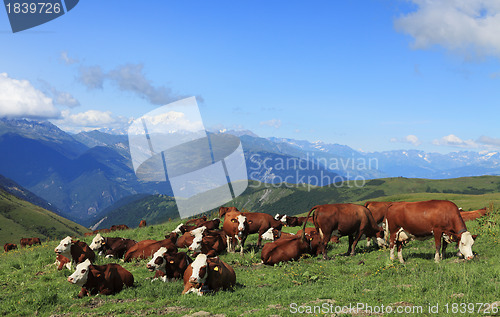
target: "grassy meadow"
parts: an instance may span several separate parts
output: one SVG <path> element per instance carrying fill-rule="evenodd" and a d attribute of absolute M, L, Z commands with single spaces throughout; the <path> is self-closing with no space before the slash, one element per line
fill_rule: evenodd
<path fill-rule="evenodd" d="M 53 264 L 55 257 L 54 249 L 59 241 L 48 241 L 39 246 L 0 254 L 0 315 L 17 316 L 37 315 L 42 316 L 133 316 L 158 315 L 181 316 L 189 315 L 202 316 L 214 315 L 237 316 L 289 316 L 302 305 L 302 309 L 324 309 L 328 308 L 328 315 L 344 316 L 357 315 L 371 315 L 366 306 L 352 314 L 339 312 L 343 306 L 371 305 L 373 312 L 382 306 L 419 316 L 448 316 L 460 314 L 461 304 L 474 303 L 461 315 L 474 316 L 494 315 L 492 311 L 484 313 L 478 303 L 491 303 L 500 301 L 500 212 L 494 204 L 494 211 L 487 217 L 466 223 L 472 234 L 479 234 L 473 249 L 477 256 L 471 261 L 464 261 L 455 257 L 456 249 L 452 246 L 448 247 L 447 258 L 439 263 L 434 263 L 434 240 L 412 241 L 402 251 L 407 264 L 389 261 L 389 251 L 366 246 L 365 241 L 359 242 L 356 255 L 352 257 L 342 256 L 347 250 L 347 237 L 343 237 L 340 244 L 331 246 L 328 255 L 335 258 L 328 260 L 306 257 L 298 261 L 269 267 L 260 264 L 260 250 L 255 250 L 256 236 L 251 236 L 247 241 L 246 254 L 224 254 L 220 257 L 233 266 L 237 276 L 237 285 L 234 290 L 201 297 L 194 294 L 181 296 L 183 285 L 182 281 L 167 283 L 159 281 L 151 282 L 152 273 L 146 269 L 146 260 L 134 263 L 120 263 L 135 276 L 135 286 L 114 295 L 76 298 L 80 288 L 65 281 L 72 272 L 66 269 L 58 272 Z M 179 221 L 171 221 L 163 224 L 113 233 L 108 236 L 118 236 L 140 240 L 149 238 L 160 239 L 168 232 L 175 228 Z M 486 200 L 476 198 L 475 205 L 471 202 L 470 207 L 477 209 L 490 203 Z M 97 264 L 111 263 L 118 261 L 97 257 Z M 439 314 L 428 313 L 430 306 L 438 305 Z M 289 232 L 295 232 L 300 228 L 284 228 Z M 89 244 L 92 238 L 81 238 Z M 414 196 L 417 201 L 422 196 Z"/>

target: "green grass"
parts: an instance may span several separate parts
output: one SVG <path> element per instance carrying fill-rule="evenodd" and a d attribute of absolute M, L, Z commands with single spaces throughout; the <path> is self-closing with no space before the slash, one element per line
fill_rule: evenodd
<path fill-rule="evenodd" d="M 237 285 L 234 290 L 201 297 L 191 294 L 182 296 L 183 281 L 168 283 L 156 281 L 152 283 L 149 278 L 154 274 L 145 269 L 146 260 L 135 263 L 120 263 L 135 276 L 135 287 L 125 289 L 118 294 L 110 296 L 99 296 L 77 299 L 79 287 L 66 282 L 67 276 L 73 272 L 67 270 L 57 271 L 54 265 L 56 241 L 45 243 L 41 246 L 0 254 L 0 315 L 24 316 L 37 314 L 41 316 L 58 315 L 126 316 L 133 315 L 159 315 L 182 316 L 201 311 L 229 316 L 250 315 L 254 316 L 291 315 L 289 306 L 293 303 L 300 305 L 324 305 L 344 306 L 363 302 L 369 305 L 407 305 L 422 306 L 424 310 L 421 315 L 429 315 L 427 311 L 429 304 L 440 306 L 440 316 L 446 315 L 451 316 L 452 303 L 491 303 L 499 300 L 500 288 L 500 212 L 497 208 L 494 213 L 486 217 L 467 223 L 469 230 L 479 236 L 473 249 L 477 256 L 471 261 L 466 262 L 454 256 L 455 251 L 453 247 L 448 248 L 447 258 L 440 263 L 433 263 L 434 249 L 433 240 L 411 242 L 403 249 L 406 265 L 389 261 L 388 250 L 377 250 L 359 242 L 356 256 L 350 257 L 339 255 L 347 251 L 347 237 L 342 238 L 340 244 L 331 247 L 328 254 L 335 259 L 325 261 L 319 258 L 307 258 L 273 267 L 260 265 L 260 251 L 255 251 L 252 246 L 256 243 L 256 235 L 251 236 L 247 242 L 247 251 L 243 257 L 238 254 L 225 254 L 220 257 L 233 266 L 237 276 Z M 177 225 L 178 220 L 154 226 L 112 233 L 110 236 L 120 236 L 139 240 L 149 238 L 160 239 Z M 488 205 L 489 201 L 481 201 L 481 205 L 470 205 L 475 209 Z M 98 257 L 98 264 L 109 263 L 114 261 Z M 449 314 L 444 313 L 444 304 L 449 304 Z M 295 232 L 299 228 L 284 228 L 289 232 Z M 83 239 L 90 244 L 91 237 Z M 485 314 L 475 313 L 479 317 Z"/>

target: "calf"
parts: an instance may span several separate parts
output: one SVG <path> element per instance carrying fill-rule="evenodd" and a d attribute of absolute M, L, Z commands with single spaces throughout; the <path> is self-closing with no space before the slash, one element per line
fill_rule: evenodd
<path fill-rule="evenodd" d="M 71 260 L 61 254 L 58 254 L 56 257 L 56 261 L 53 263 L 57 266 L 57 270 L 62 270 L 63 267 L 65 267 L 69 270 L 71 270 Z"/>
<path fill-rule="evenodd" d="M 76 264 L 81 263 L 88 259 L 93 263 L 95 259 L 95 254 L 86 243 L 82 241 L 74 240 L 69 236 L 65 237 L 55 249 L 55 253 L 60 254 L 72 260 L 72 262 Z"/>
<path fill-rule="evenodd" d="M 189 265 L 184 273 L 183 279 L 184 281 L 184 289 L 181 294 L 186 294 L 192 292 L 201 295 L 211 291 L 215 292 L 221 289 L 229 289 L 235 286 L 236 280 L 236 275 L 232 267 L 221 260 L 217 257 L 209 258 L 204 254 L 199 254 L 196 258 L 194 262 Z"/>
<path fill-rule="evenodd" d="M 240 247 L 240 254 L 243 254 L 244 250 L 244 244 L 249 232 L 249 225 L 245 217 L 238 211 L 231 211 L 226 213 L 223 225 L 223 230 L 226 235 L 227 247 L 227 252 L 234 252 L 235 248 L 236 240 L 238 240 Z"/>
<path fill-rule="evenodd" d="M 175 245 L 176 235 L 172 235 L 167 238 L 163 240 L 158 241 L 154 240 L 144 240 L 139 242 L 134 245 L 125 253 L 124 258 L 124 262 L 129 262 L 133 259 L 145 259 L 150 257 L 157 251 L 162 247 L 165 247 L 169 252 L 174 253 L 178 251 L 177 247 Z"/>
<path fill-rule="evenodd" d="M 12 250 L 17 249 L 17 245 L 12 243 L 6 243 L 4 246 L 4 251 L 7 252 Z"/>
<path fill-rule="evenodd" d="M 404 263 L 402 252 L 403 241 L 412 238 L 423 240 L 434 237 L 436 250 L 434 259 L 437 263 L 444 257 L 447 245 L 446 240 L 454 241 L 460 241 L 459 246 L 460 253 L 468 260 L 473 259 L 472 247 L 474 240 L 470 232 L 468 231 L 457 206 L 453 202 L 442 200 L 432 200 L 428 201 L 399 203 L 390 206 L 386 216 L 387 226 L 390 232 L 390 259 L 394 260 L 394 249 L 397 245 L 398 258 L 401 263 Z M 442 245 L 441 254 L 439 253 Z"/>
<path fill-rule="evenodd" d="M 102 237 L 99 232 L 94 238 L 91 244 L 90 243 L 90 248 L 95 251 L 100 255 L 105 254 L 107 258 L 113 257 L 118 258 L 122 258 L 127 250 L 138 242 L 134 240 L 121 238 L 117 237 L 116 238 Z"/>
<path fill-rule="evenodd" d="M 383 234 L 383 229 L 377 225 L 370 211 L 364 206 L 352 204 L 327 204 L 313 207 L 309 212 L 308 218 L 314 210 L 313 218 L 313 222 L 317 231 L 319 232 L 322 242 L 320 247 L 323 254 L 323 258 L 327 260 L 327 245 L 330 240 L 332 235 L 342 236 L 349 235 L 349 245 L 347 254 L 354 255 L 356 246 L 360 238 L 364 235 L 368 237 L 375 237 L 380 238 Z M 305 231 L 302 235 L 305 242 Z M 306 223 L 304 223 L 303 230 L 305 230 Z"/>
<path fill-rule="evenodd" d="M 82 287 L 78 297 L 81 298 L 87 295 L 94 295 L 98 293 L 104 295 L 109 295 L 117 293 L 122 290 L 124 285 L 129 287 L 133 286 L 134 278 L 132 274 L 118 264 L 108 264 L 99 266 L 90 264 L 92 263 L 87 258 L 87 260 L 77 265 L 75 272 L 67 278 L 68 282 L 78 285 Z"/>
<path fill-rule="evenodd" d="M 153 281 L 159 278 L 163 280 L 164 282 L 176 280 L 181 278 L 189 264 L 193 262 L 191 258 L 184 252 L 174 253 L 168 253 L 166 248 L 162 247 L 153 255 L 151 260 L 147 264 L 147 269 L 152 272 L 156 270 L 156 272 L 152 281 Z"/>
<path fill-rule="evenodd" d="M 317 252 L 320 240 L 319 236 L 315 235 L 314 237 L 310 236 L 306 237 L 305 241 L 302 240 L 301 236 L 296 236 L 278 239 L 279 240 L 264 245 L 261 254 L 262 263 L 268 265 L 273 265 L 281 262 L 285 262 L 293 260 L 297 260 L 304 254 L 308 254 L 315 255 Z M 314 245 L 312 244 L 314 239 Z"/>
<path fill-rule="evenodd" d="M 147 225 L 145 220 L 141 220 L 139 224 L 139 228 L 146 227 Z"/>

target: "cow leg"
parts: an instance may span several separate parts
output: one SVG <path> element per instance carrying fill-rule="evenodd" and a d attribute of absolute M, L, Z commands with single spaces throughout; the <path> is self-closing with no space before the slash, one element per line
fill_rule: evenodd
<path fill-rule="evenodd" d="M 320 227 L 318 230 L 319 234 L 320 232 L 320 237 L 322 237 L 322 243 L 320 244 L 319 251 L 322 251 L 323 257 L 324 260 L 328 260 L 327 251 L 327 245 L 331 238 L 331 232 L 325 235 L 321 229 Z"/>
<path fill-rule="evenodd" d="M 356 237 L 351 245 L 351 249 L 350 254 L 352 257 L 355 253 L 355 250 L 358 242 L 360 239 L 362 235 L 362 231 L 358 232 L 357 237 Z"/>
<path fill-rule="evenodd" d="M 262 239 L 262 234 L 266 233 L 264 232 L 259 232 L 258 235 L 257 248 L 260 248 L 261 247 Z"/>
<path fill-rule="evenodd" d="M 367 242 L 366 246 L 369 247 L 371 246 L 371 237 L 367 237 Z"/>
<path fill-rule="evenodd" d="M 441 260 L 441 256 L 440 254 L 441 244 L 442 232 L 438 232 L 436 231 L 434 232 L 435 246 L 436 250 L 435 255 L 435 261 L 436 263 L 440 261 Z"/>
<path fill-rule="evenodd" d="M 398 260 L 399 258 L 400 263 L 404 264 L 405 263 L 402 255 L 402 249 L 403 243 L 399 241 L 396 242 L 396 243 L 398 251 L 397 250 L 398 256 Z"/>
<path fill-rule="evenodd" d="M 230 253 L 231 251 L 231 238 L 230 236 L 226 236 L 227 248 L 227 252 Z"/>
<path fill-rule="evenodd" d="M 444 259 L 446 255 L 446 249 L 448 244 L 444 238 L 443 236 L 442 240 L 442 244 L 441 259 Z"/>
<path fill-rule="evenodd" d="M 349 240 L 347 253 L 345 254 L 346 256 L 351 255 L 352 255 L 352 247 L 354 239 L 355 238 L 351 235 L 349 235 L 348 238 Z"/>

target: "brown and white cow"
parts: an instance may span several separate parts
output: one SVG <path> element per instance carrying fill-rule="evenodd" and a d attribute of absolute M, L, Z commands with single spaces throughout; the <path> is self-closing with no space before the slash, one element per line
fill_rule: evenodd
<path fill-rule="evenodd" d="M 305 231 L 303 229 L 299 230 L 296 234 L 298 236 L 302 236 L 302 232 L 304 232 L 305 232 L 306 236 L 311 236 L 311 237 L 317 234 L 318 236 L 319 234 L 319 232 L 313 227 L 307 227 L 306 226 Z M 338 244 L 339 242 L 340 244 L 340 239 L 338 236 L 334 235 L 331 236 L 330 242 Z"/>
<path fill-rule="evenodd" d="M 289 227 L 303 226 L 304 222 L 308 221 L 307 217 L 297 217 L 293 216 L 283 215 L 280 219 L 276 219 L 279 220 L 285 225 Z M 309 219 L 309 222 L 312 223 L 312 219 Z"/>
<path fill-rule="evenodd" d="M 226 235 L 223 230 L 205 230 L 205 231 L 195 234 L 192 244 L 187 248 L 194 253 L 193 254 L 201 253 L 206 254 L 210 257 L 216 256 L 225 250 L 227 246 Z"/>
<path fill-rule="evenodd" d="M 141 220 L 139 224 L 139 228 L 142 228 L 147 226 L 146 220 Z"/>
<path fill-rule="evenodd" d="M 465 221 L 469 221 L 474 220 L 481 217 L 486 215 L 488 213 L 488 209 L 485 207 L 483 208 L 478 210 L 470 211 L 461 211 L 460 214 L 463 220 Z"/>
<path fill-rule="evenodd" d="M 218 258 L 218 257 L 209 258 L 204 254 L 200 254 L 195 258 L 194 262 L 189 265 L 184 273 L 183 279 L 184 281 L 184 289 L 181 294 L 195 293 L 201 296 L 202 295 L 208 292 L 215 292 L 222 289 L 224 290 L 232 288 L 236 283 L 236 275 L 232 267 Z"/>
<path fill-rule="evenodd" d="M 265 244 L 262 249 L 261 255 L 262 263 L 268 265 L 273 265 L 282 262 L 297 260 L 304 254 L 316 255 L 321 239 L 318 234 L 311 236 L 308 235 L 304 241 L 301 236 L 295 235 L 284 237 L 270 243 Z"/>
<path fill-rule="evenodd" d="M 168 238 L 159 241 L 155 240 L 144 240 L 138 242 L 134 245 L 125 253 L 124 258 L 124 262 L 129 262 L 133 259 L 145 259 L 150 257 L 157 251 L 162 247 L 165 247 L 169 252 L 174 253 L 178 251 L 177 247 L 175 246 L 175 242 L 177 239 L 177 234 L 171 234 Z"/>
<path fill-rule="evenodd" d="M 260 247 L 262 242 L 262 235 L 266 232 L 271 228 L 281 230 L 283 224 L 279 221 L 275 220 L 271 215 L 265 213 L 253 212 L 242 212 L 241 214 L 246 217 L 248 223 L 249 229 L 249 234 L 259 233 L 258 234 L 257 247 Z"/>
<path fill-rule="evenodd" d="M 203 222 L 207 221 L 207 216 L 201 216 L 203 217 L 191 219 L 186 221 L 185 225 L 191 225 L 198 226 Z"/>
<path fill-rule="evenodd" d="M 220 207 L 219 210 L 219 218 L 220 218 L 224 217 L 227 212 L 231 212 L 231 211 L 235 212 L 239 212 L 239 210 L 235 207 Z"/>
<path fill-rule="evenodd" d="M 168 250 L 166 248 L 162 247 L 153 255 L 151 260 L 147 264 L 146 266 L 148 270 L 155 273 L 152 281 L 159 279 L 163 280 L 164 282 L 176 280 L 182 278 L 185 271 L 189 264 L 193 262 L 191 258 L 184 252 L 172 253 L 168 253 Z"/>
<path fill-rule="evenodd" d="M 122 290 L 124 285 L 129 287 L 133 286 L 134 278 L 130 272 L 118 264 L 113 263 L 99 266 L 90 264 L 92 263 L 88 259 L 77 265 L 75 272 L 67 278 L 68 282 L 78 285 L 82 287 L 78 297 L 82 298 L 87 295 L 94 295 L 98 293 L 104 295 L 116 294 Z"/>
<path fill-rule="evenodd" d="M 118 237 L 113 238 L 107 237 L 103 237 L 99 232 L 93 239 L 89 247 L 100 255 L 105 255 L 107 259 L 112 257 L 117 258 L 122 258 L 126 252 L 130 248 L 137 243 L 137 241 Z"/>
<path fill-rule="evenodd" d="M 4 251 L 7 252 L 12 250 L 17 249 L 17 245 L 12 243 L 8 243 L 4 244 Z"/>
<path fill-rule="evenodd" d="M 203 233 L 203 231 L 207 229 L 203 225 L 202 227 L 198 227 L 186 232 L 184 230 L 185 227 L 180 228 L 178 227 L 171 233 L 184 232 L 176 241 L 176 246 L 179 248 L 188 248 L 193 242 L 194 236 L 198 233 Z"/>
<path fill-rule="evenodd" d="M 33 237 L 35 238 L 22 238 L 20 239 L 20 243 L 21 247 L 31 246 L 37 244 L 41 245 L 41 242 L 39 238 L 37 237 Z"/>
<path fill-rule="evenodd" d="M 429 200 L 431 201 L 411 202 L 407 202 L 403 204 L 396 204 L 389 207 L 386 217 L 387 225 L 390 232 L 390 259 L 394 260 L 394 249 L 397 245 L 398 258 L 401 263 L 405 263 L 402 256 L 402 249 L 403 241 L 412 238 L 423 240 L 434 237 L 436 250 L 434 259 L 437 263 L 444 257 L 447 244 L 446 240 L 459 241 L 459 249 L 464 258 L 468 260 L 473 258 L 472 246 L 474 243 L 474 239 L 466 227 L 457 206 L 452 202 L 444 200 Z M 441 245 L 442 250 L 440 255 Z"/>
<path fill-rule="evenodd" d="M 383 234 L 383 229 L 377 225 L 370 211 L 364 206 L 353 204 L 327 204 L 315 206 L 309 211 L 307 218 L 314 210 L 313 218 L 313 222 L 317 231 L 318 231 L 322 240 L 320 247 L 324 259 L 327 259 L 327 245 L 330 240 L 332 235 L 341 236 L 349 235 L 349 245 L 347 254 L 354 255 L 356 246 L 361 237 L 364 235 L 368 237 L 375 237 L 380 238 Z M 305 232 L 303 232 L 301 237 L 305 240 Z M 303 226 L 303 230 L 305 230 L 306 222 Z"/>
<path fill-rule="evenodd" d="M 73 240 L 70 236 L 65 237 L 67 238 L 62 239 L 59 245 L 54 250 L 56 254 L 60 254 L 72 260 L 72 262 L 76 264 L 81 263 L 88 259 L 93 263 L 95 259 L 95 254 L 85 242 L 77 240 Z"/>
<path fill-rule="evenodd" d="M 226 235 L 227 249 L 228 252 L 234 252 L 236 245 L 236 239 L 239 243 L 240 247 L 240 254 L 243 254 L 244 250 L 244 244 L 248 236 L 249 230 L 249 225 L 245 216 L 243 216 L 241 212 L 237 211 L 228 211 L 225 215 L 223 226 L 223 230 Z"/>
<path fill-rule="evenodd" d="M 53 264 L 57 266 L 57 270 L 62 270 L 63 267 L 65 267 L 69 270 L 71 270 L 71 260 L 61 254 L 57 254 L 56 259 L 55 263 Z"/>

